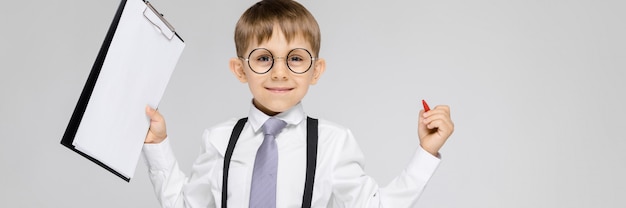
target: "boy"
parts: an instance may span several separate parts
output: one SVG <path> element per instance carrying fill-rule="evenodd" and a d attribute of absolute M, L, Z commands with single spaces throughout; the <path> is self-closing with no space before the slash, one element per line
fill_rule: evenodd
<path fill-rule="evenodd" d="M 407 168 L 386 187 L 380 189 L 375 181 L 363 172 L 363 156 L 350 130 L 327 121 L 306 118 L 301 102 L 310 85 L 316 84 L 325 69 L 325 60 L 318 58 L 320 39 L 319 27 L 313 16 L 299 3 L 289 0 L 264 0 L 250 7 L 241 17 L 236 26 L 235 35 L 237 58 L 230 59 L 230 69 L 239 81 L 248 84 L 253 97 L 247 120 L 231 120 L 208 129 L 203 135 L 202 152 L 193 165 L 191 176 L 187 178 L 179 169 L 168 141 L 163 117 L 155 110 L 147 107 L 146 112 L 151 120 L 151 126 L 145 141 L 144 152 L 150 171 L 150 176 L 158 199 L 163 207 L 262 207 L 414 207 L 422 190 L 439 163 L 438 152 L 454 129 L 447 106 L 438 106 L 428 112 L 421 111 L 418 126 L 420 145 Z M 271 129 L 274 124 L 279 127 Z M 311 149 L 315 150 L 310 157 Z"/>

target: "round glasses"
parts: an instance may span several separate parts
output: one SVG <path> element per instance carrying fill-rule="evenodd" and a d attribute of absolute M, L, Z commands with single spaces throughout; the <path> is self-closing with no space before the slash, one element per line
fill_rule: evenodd
<path fill-rule="evenodd" d="M 307 50 L 303 48 L 297 48 L 293 49 L 288 53 L 286 57 L 274 57 L 271 52 L 267 49 L 263 48 L 257 48 L 252 50 L 248 56 L 248 58 L 238 57 L 243 60 L 247 61 L 248 65 L 252 71 L 258 74 L 265 74 L 271 70 L 275 62 L 274 60 L 281 59 L 285 59 L 287 66 L 292 73 L 298 74 L 302 74 L 307 72 L 312 66 L 313 62 L 316 58 L 312 57 L 311 53 Z"/>

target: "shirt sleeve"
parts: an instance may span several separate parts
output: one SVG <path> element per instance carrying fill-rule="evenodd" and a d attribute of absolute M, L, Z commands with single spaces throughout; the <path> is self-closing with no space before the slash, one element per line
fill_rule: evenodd
<path fill-rule="evenodd" d="M 208 141 L 209 130 L 204 132 L 202 149 L 200 154 L 193 164 L 192 171 L 189 178 L 180 170 L 170 145 L 168 139 L 158 144 L 144 144 L 143 151 L 149 170 L 150 179 L 153 185 L 154 190 L 158 200 L 163 208 L 196 207 L 216 207 L 215 200 L 211 191 L 212 183 L 216 181 L 211 178 L 212 172 L 216 163 L 219 158 L 214 148 Z"/>
<path fill-rule="evenodd" d="M 180 195 L 186 180 L 186 176 L 179 168 L 171 147 L 168 137 L 165 140 L 157 144 L 144 144 L 142 151 L 147 163 L 150 179 L 153 185 L 154 191 L 157 198 L 163 208 L 173 208 L 175 205 Z"/>
<path fill-rule="evenodd" d="M 351 132 L 348 130 L 343 144 L 339 144 L 333 173 L 333 190 L 331 202 L 332 207 L 386 207 L 390 208 L 399 207 L 414 207 L 426 184 L 438 166 L 440 159 L 430 154 L 421 148 L 418 148 L 407 167 L 385 187 L 380 188 L 374 179 L 366 175 L 363 168 L 364 156 Z"/>
<path fill-rule="evenodd" d="M 431 177 L 434 173 L 439 165 L 440 159 L 429 153 L 419 146 L 407 167 L 385 187 L 379 190 L 380 192 L 380 198 L 373 197 L 371 207 L 415 207 L 418 199 Z M 377 204 L 381 206 L 373 206 Z"/>

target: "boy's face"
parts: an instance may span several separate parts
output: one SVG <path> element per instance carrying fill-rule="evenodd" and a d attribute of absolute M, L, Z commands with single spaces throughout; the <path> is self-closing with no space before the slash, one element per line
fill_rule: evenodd
<path fill-rule="evenodd" d="M 266 114 L 272 116 L 289 109 L 301 101 L 306 94 L 310 85 L 316 84 L 325 69 L 325 62 L 322 58 L 314 60 L 310 70 L 302 74 L 293 73 L 288 67 L 284 58 L 276 59 L 270 71 L 264 74 L 258 74 L 252 71 L 249 66 L 247 61 L 237 58 L 230 59 L 230 69 L 239 80 L 243 83 L 248 83 L 250 90 L 254 97 L 253 102 L 256 107 Z M 272 53 L 274 57 L 286 57 L 291 50 L 297 48 L 303 48 L 312 52 L 309 42 L 300 36 L 295 37 L 291 42 L 288 42 L 280 29 L 275 26 L 273 31 L 272 37 L 267 41 L 260 44 L 256 44 L 257 41 L 253 41 L 249 48 L 246 50 L 245 57 L 253 50 L 259 48 L 263 48 L 267 49 Z"/>

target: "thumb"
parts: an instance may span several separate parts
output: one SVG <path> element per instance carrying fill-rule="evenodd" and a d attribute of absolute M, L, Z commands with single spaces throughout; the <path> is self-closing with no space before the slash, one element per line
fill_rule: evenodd
<path fill-rule="evenodd" d="M 156 110 L 151 107 L 148 105 L 146 105 L 145 111 L 147 116 L 148 116 L 152 119 L 154 119 L 155 113 L 156 115 Z"/>

